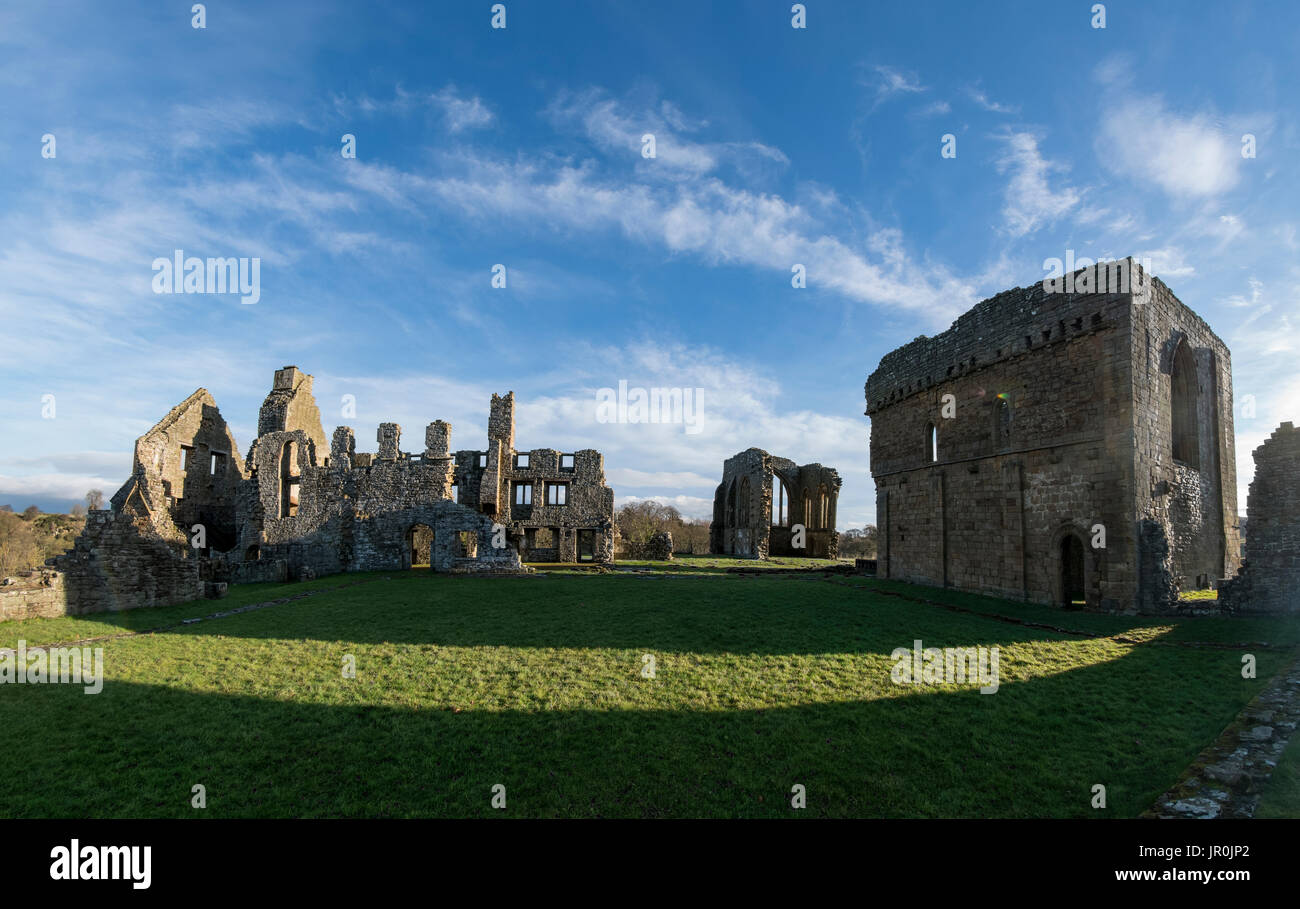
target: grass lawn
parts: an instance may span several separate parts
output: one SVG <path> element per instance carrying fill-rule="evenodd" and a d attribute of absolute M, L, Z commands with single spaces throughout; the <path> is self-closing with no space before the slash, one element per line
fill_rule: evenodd
<path fill-rule="evenodd" d="M 1300 736 L 1292 738 L 1264 789 L 1261 800 L 1256 812 L 1256 818 L 1300 818 Z"/>
<path fill-rule="evenodd" d="M 43 643 L 164 626 L 235 606 L 322 589 L 322 594 L 242 614 L 104 642 L 105 689 L 92 697 L 74 685 L 0 685 L 0 722 L 8 735 L 0 757 L 0 816 L 682 816 L 805 817 L 1134 816 L 1146 808 L 1290 657 L 1285 650 L 1258 650 L 1258 679 L 1242 680 L 1239 649 L 1164 645 L 1171 641 L 1298 643 L 1292 623 L 1212 618 L 1158 621 L 1070 612 L 856 577 L 781 572 L 787 566 L 694 556 L 645 572 L 649 564 L 622 563 L 614 573 L 555 572 L 524 578 L 457 578 L 422 571 L 326 577 L 306 584 L 237 586 L 227 599 L 118 614 L 0 624 L 0 646 Z M 1001 687 L 988 696 L 967 685 L 895 685 L 890 652 L 917 640 L 927 647 L 999 646 Z M 999 614 L 1105 636 L 1083 637 L 1001 621 Z M 795 812 L 788 803 L 794 783 L 807 787 L 807 809 Z M 1090 808 L 1091 787 L 1107 786 L 1108 809 Z M 506 785 L 507 809 L 490 808 L 491 788 Z M 206 786 L 208 808 L 189 807 L 194 784 Z M 643 654 L 654 655 L 655 678 L 642 677 Z M 347 656 L 355 657 L 356 678 L 342 677 Z"/>

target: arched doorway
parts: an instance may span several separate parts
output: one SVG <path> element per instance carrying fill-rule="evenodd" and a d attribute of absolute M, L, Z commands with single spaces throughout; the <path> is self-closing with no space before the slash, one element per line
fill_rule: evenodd
<path fill-rule="evenodd" d="M 432 553 L 434 538 L 434 531 L 428 525 L 417 523 L 410 528 L 407 533 L 410 567 L 432 567 Z"/>
<path fill-rule="evenodd" d="M 1062 605 L 1068 608 L 1084 608 L 1086 604 L 1085 569 L 1085 553 L 1082 541 L 1076 533 L 1065 533 L 1060 542 L 1060 588 Z"/>

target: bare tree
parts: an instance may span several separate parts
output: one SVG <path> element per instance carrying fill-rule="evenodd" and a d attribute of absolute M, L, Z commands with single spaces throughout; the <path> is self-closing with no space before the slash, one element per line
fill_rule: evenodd
<path fill-rule="evenodd" d="M 92 489 L 86 493 L 85 500 L 87 508 L 91 510 L 102 509 L 104 499 L 102 490 Z"/>

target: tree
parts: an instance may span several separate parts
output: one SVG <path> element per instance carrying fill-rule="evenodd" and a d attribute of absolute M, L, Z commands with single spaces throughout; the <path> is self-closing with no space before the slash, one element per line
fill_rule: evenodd
<path fill-rule="evenodd" d="M 87 514 L 87 507 L 79 503 L 73 505 L 70 511 L 70 515 L 74 518 L 84 518 Z"/>
<path fill-rule="evenodd" d="M 96 489 L 92 489 L 86 493 L 85 500 L 87 508 L 91 510 L 103 509 L 103 491 Z"/>
<path fill-rule="evenodd" d="M 34 505 L 29 505 L 22 513 L 22 519 L 29 522 L 33 521 L 37 517 L 41 514 L 40 509 Z"/>
<path fill-rule="evenodd" d="M 876 558 L 878 533 L 875 525 L 867 525 L 861 529 L 850 529 L 840 533 L 838 548 L 840 558 Z"/>
<path fill-rule="evenodd" d="M 668 532 L 672 534 L 674 552 L 686 554 L 707 554 L 710 521 L 706 520 L 685 518 L 675 507 L 648 500 L 624 504 L 616 513 L 615 520 L 621 542 L 633 546 L 646 543 L 658 532 Z"/>
<path fill-rule="evenodd" d="M 36 540 L 31 522 L 21 518 L 11 512 L 0 512 L 0 575 L 7 575 L 17 571 L 29 569 L 37 565 L 42 559 L 41 550 Z"/>

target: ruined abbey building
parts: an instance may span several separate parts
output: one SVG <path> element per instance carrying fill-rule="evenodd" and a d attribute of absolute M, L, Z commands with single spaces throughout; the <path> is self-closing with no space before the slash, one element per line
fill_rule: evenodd
<path fill-rule="evenodd" d="M 58 572 L 39 602 L 29 597 L 4 617 L 88 612 L 185 601 L 226 582 L 281 581 L 349 571 L 396 570 L 427 563 L 434 571 L 508 573 L 527 572 L 524 561 L 611 561 L 613 545 L 613 492 L 605 483 L 603 457 L 598 451 L 516 450 L 513 393 L 492 397 L 486 449 L 450 451 L 451 425 L 437 420 L 426 428 L 423 451 L 401 451 L 401 428 L 392 422 L 379 425 L 377 453 L 357 453 L 352 428 L 340 426 L 327 438 L 312 391 L 312 377 L 289 365 L 277 371 L 258 418 L 258 435 L 242 460 L 234 438 L 207 390 L 199 389 L 136 442 L 133 475 L 111 499 L 111 511 L 94 511 L 73 550 L 51 561 Z"/>
<path fill-rule="evenodd" d="M 1219 601 L 1223 611 L 1229 613 L 1300 613 L 1300 429 L 1290 422 L 1284 422 L 1254 453 L 1255 474 L 1249 489 L 1248 503 L 1249 529 L 1245 543 L 1245 558 L 1237 575 L 1219 587 Z"/>
<path fill-rule="evenodd" d="M 876 484 L 880 576 L 1046 603 L 1075 604 L 1101 610 L 1164 614 L 1179 612 L 1179 591 L 1209 587 L 1237 570 L 1239 553 L 1230 353 L 1222 341 L 1158 279 L 1124 259 L 1131 281 L 1121 290 L 1095 283 L 1073 292 L 1049 292 L 1040 285 L 1009 290 L 978 304 L 935 338 L 922 336 L 885 356 L 865 385 L 866 413 L 871 419 L 870 462 Z"/>
<path fill-rule="evenodd" d="M 710 537 L 710 552 L 760 559 L 772 556 L 797 556 L 832 559 L 838 556 L 838 534 L 836 530 L 836 507 L 842 480 L 835 469 L 816 464 L 800 466 L 790 460 L 774 456 L 758 448 L 751 448 L 725 460 L 722 481 L 715 492 Z"/>

